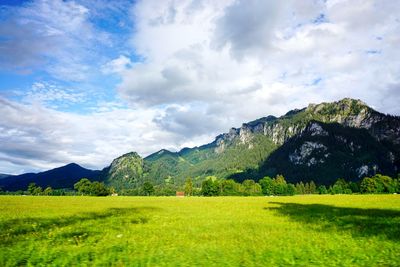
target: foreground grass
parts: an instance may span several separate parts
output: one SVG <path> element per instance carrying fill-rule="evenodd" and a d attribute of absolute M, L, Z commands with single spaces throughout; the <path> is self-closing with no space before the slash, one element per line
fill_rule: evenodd
<path fill-rule="evenodd" d="M 288 266 L 400 266 L 400 195 L 349 195 L 276 197 L 227 197 L 205 198 L 145 197 L 38 197 L 0 196 L 0 266 L 44 265 L 154 266 Z"/>

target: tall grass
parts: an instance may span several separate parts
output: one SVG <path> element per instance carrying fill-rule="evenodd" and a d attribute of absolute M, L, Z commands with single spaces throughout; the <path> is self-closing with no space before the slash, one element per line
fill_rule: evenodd
<path fill-rule="evenodd" d="M 396 266 L 400 265 L 400 196 L 394 195 L 313 195 L 288 197 L 218 197 L 214 198 L 136 197 L 40 197 L 0 196 L 0 266 L 40 265 L 75 266 L 95 265 L 108 266 L 283 266 L 291 265 L 302 266 Z"/>

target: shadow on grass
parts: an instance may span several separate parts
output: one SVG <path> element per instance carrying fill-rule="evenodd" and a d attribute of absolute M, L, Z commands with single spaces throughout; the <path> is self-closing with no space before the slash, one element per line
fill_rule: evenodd
<path fill-rule="evenodd" d="M 366 209 L 356 208 L 338 207 L 329 205 L 315 204 L 282 203 L 280 202 L 269 202 L 280 206 L 277 207 L 265 208 L 267 210 L 272 210 L 289 217 L 293 220 L 313 226 L 317 230 L 331 231 L 335 230 L 344 231 L 349 231 L 355 237 L 359 237 L 378 236 L 393 241 L 400 242 L 400 211 L 381 209 Z"/>
<path fill-rule="evenodd" d="M 148 217 L 149 213 L 158 210 L 158 208 L 150 207 L 142 207 L 140 208 L 111 208 L 105 211 L 84 213 L 73 215 L 66 217 L 55 217 L 51 218 L 45 217 L 30 217 L 26 218 L 5 220 L 0 222 L 0 242 L 4 244 L 9 243 L 9 244 L 17 242 L 27 236 L 32 237 L 43 238 L 48 233 L 55 229 L 72 228 L 72 231 L 62 231 L 56 236 L 61 238 L 76 237 L 74 236 L 84 237 L 89 233 L 87 233 L 89 229 L 91 234 L 101 234 L 97 229 L 105 230 L 109 227 L 116 228 L 122 228 L 128 224 L 143 224 L 147 223 L 149 219 Z M 89 224 L 94 227 L 88 229 L 87 224 Z M 85 229 L 82 230 L 82 225 L 86 224 Z"/>

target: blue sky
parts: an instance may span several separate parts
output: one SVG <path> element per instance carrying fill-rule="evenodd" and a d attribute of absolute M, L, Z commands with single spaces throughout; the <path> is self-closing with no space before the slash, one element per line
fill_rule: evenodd
<path fill-rule="evenodd" d="M 211 142 L 216 135 L 244 122 L 268 115 L 282 115 L 291 109 L 304 107 L 311 103 L 336 100 L 346 97 L 358 98 L 382 112 L 400 115 L 400 74 L 400 6 L 398 1 L 348 0 L 308 0 L 304 1 L 232 0 L 213 1 L 209 0 L 156 1 L 54 0 L 4 1 L 0 3 L 0 133 L 0 173 L 18 173 L 43 170 L 74 162 L 89 168 L 103 168 L 119 155 L 133 150 L 144 156 L 163 148 L 174 150 Z"/>
<path fill-rule="evenodd" d="M 104 1 L 4 1 L 1 7 L 1 19 L 3 23 L 1 39 L 3 52 L 0 76 L 1 80 L 0 89 L 3 95 L 22 102 L 27 94 L 31 94 L 33 85 L 39 83 L 61 90 L 66 90 L 83 96 L 79 105 L 58 99 L 53 100 L 48 97 L 46 103 L 61 111 L 85 113 L 94 108 L 99 101 L 114 101 L 118 98 L 115 89 L 120 80 L 120 76 L 109 73 L 105 73 L 100 67 L 122 54 L 133 61 L 140 61 L 140 57 L 127 44 L 134 27 L 129 14 L 129 8 L 134 1 L 117 1 L 110 4 Z M 37 94 L 49 92 L 45 88 L 38 90 Z M 58 19 L 52 20 L 59 15 Z"/>

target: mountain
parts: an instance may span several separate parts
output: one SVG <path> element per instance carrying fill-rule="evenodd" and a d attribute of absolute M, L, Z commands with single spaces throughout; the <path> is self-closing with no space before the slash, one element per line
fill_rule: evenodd
<path fill-rule="evenodd" d="M 12 176 L 12 175 L 0 173 L 0 179 L 1 179 Z"/>
<path fill-rule="evenodd" d="M 374 110 L 360 100 L 344 99 L 340 101 L 331 103 L 311 104 L 306 108 L 289 112 L 271 123 L 260 123 L 249 128 L 244 123 L 243 134 L 256 133 L 260 132 L 271 139 L 279 146 L 256 169 L 250 169 L 230 177 L 241 181 L 247 177 L 259 178 L 268 175 L 284 174 L 290 182 L 305 181 L 313 180 L 322 184 L 328 184 L 340 177 L 350 180 L 359 180 L 363 177 L 377 173 L 384 173 L 388 175 L 396 175 L 400 167 L 400 118 L 380 113 Z"/>
<path fill-rule="evenodd" d="M 24 190 L 28 187 L 29 183 L 34 182 L 39 186 L 44 187 L 50 186 L 53 188 L 73 188 L 74 183 L 75 183 L 84 177 L 92 180 L 96 180 L 100 179 L 101 171 L 97 171 L 86 169 L 74 163 L 72 163 L 67 165 L 57 168 L 43 172 L 37 173 L 27 173 L 20 175 L 13 176 L 0 179 L 0 187 L 4 190 L 13 191 L 20 190 Z"/>
<path fill-rule="evenodd" d="M 369 134 L 367 130 L 342 126 L 341 124 L 335 123 L 325 123 L 314 121 L 309 123 L 301 133 L 290 138 L 281 146 L 277 149 L 263 162 L 258 170 L 257 177 L 261 177 L 267 175 L 283 174 L 292 183 L 312 180 L 320 184 L 331 185 L 340 177 L 346 178 L 346 180 L 358 181 L 360 178 L 378 173 L 384 173 L 392 176 L 396 174 L 397 170 L 393 160 L 393 152 L 388 148 L 382 145 L 379 141 Z"/>
<path fill-rule="evenodd" d="M 144 167 L 144 163 L 143 159 L 136 152 L 132 152 L 123 155 L 113 160 L 112 164 L 103 170 L 103 179 L 107 184 L 112 186 L 117 189 L 128 188 L 133 188 L 141 186 L 143 183 L 143 179 L 145 172 Z"/>
<path fill-rule="evenodd" d="M 185 148 L 178 152 L 173 152 L 166 150 L 161 150 L 145 158 L 140 162 L 143 173 L 139 178 L 135 172 L 136 179 L 142 181 L 148 180 L 156 184 L 182 184 L 187 177 L 193 177 L 195 183 L 200 184 L 204 177 L 212 175 L 222 178 L 232 178 L 239 181 L 246 179 L 258 179 L 266 175 L 282 174 L 291 182 L 315 180 L 318 184 L 328 184 L 340 177 L 350 180 L 356 181 L 367 175 L 372 175 L 378 172 L 389 175 L 396 175 L 400 167 L 400 117 L 382 114 L 369 107 L 360 100 L 346 98 L 339 101 L 330 103 L 312 104 L 305 108 L 293 110 L 280 117 L 268 116 L 244 124 L 239 128 L 233 128 L 228 132 L 217 136 L 213 142 L 199 147 Z M 125 174 L 128 178 L 130 173 Z"/>
<path fill-rule="evenodd" d="M 147 181 L 157 185 L 183 185 L 187 177 L 191 177 L 195 186 L 200 186 L 205 177 L 213 175 L 222 178 L 230 178 L 240 181 L 247 179 L 257 180 L 267 175 L 283 174 L 289 182 L 308 181 L 312 180 L 318 184 L 330 184 L 338 178 L 343 178 L 347 180 L 358 181 L 364 177 L 379 173 L 394 176 L 400 171 L 400 117 L 388 115 L 378 112 L 359 100 L 346 98 L 339 101 L 329 103 L 311 104 L 304 108 L 292 110 L 280 117 L 268 116 L 244 124 L 239 128 L 232 128 L 226 133 L 218 135 L 213 142 L 195 148 L 185 148 L 176 153 L 163 149 L 144 158 L 133 152 L 121 156 L 112 161 L 111 165 L 100 171 L 93 171 L 85 169 L 76 164 L 71 164 L 45 172 L 36 174 L 26 174 L 0 179 L 0 187 L 6 190 L 25 189 L 30 182 L 34 182 L 43 187 L 48 186 L 55 188 L 72 188 L 74 183 L 83 177 L 100 180 L 117 189 L 128 189 L 139 188 Z"/>

